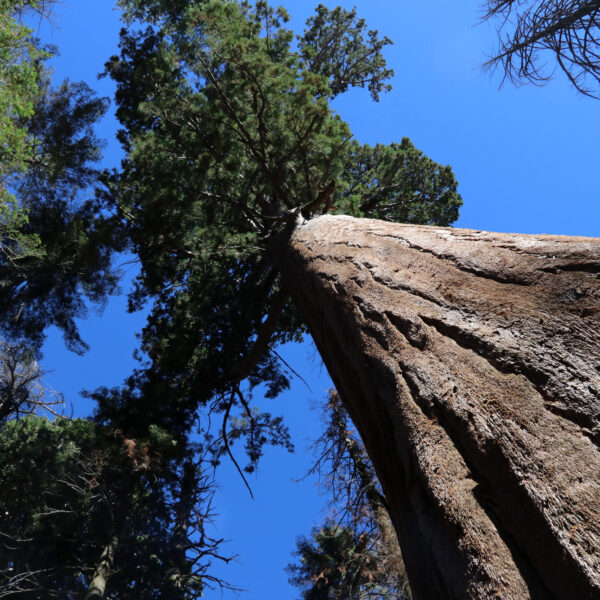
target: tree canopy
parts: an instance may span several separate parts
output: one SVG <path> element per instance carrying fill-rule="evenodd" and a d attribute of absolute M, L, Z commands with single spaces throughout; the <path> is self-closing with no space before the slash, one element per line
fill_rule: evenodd
<path fill-rule="evenodd" d="M 184 492 L 200 503 L 204 489 L 194 474 L 188 473 L 184 479 L 175 463 L 168 466 L 172 440 L 157 429 L 151 430 L 146 439 L 134 440 L 126 437 L 121 431 L 98 426 L 88 420 L 58 419 L 52 422 L 37 416 L 7 422 L 0 430 L 0 474 L 3 484 L 0 494 L 0 596 L 45 600 L 49 598 L 81 598 L 86 592 L 106 547 L 112 544 L 116 571 L 110 573 L 110 586 L 104 598 L 178 598 L 199 597 L 203 588 L 201 573 L 204 564 L 191 565 L 187 558 L 180 562 L 181 544 L 178 519 L 181 508 L 182 480 L 190 488 Z M 184 553 L 191 557 L 199 547 L 204 555 L 211 551 L 205 540 L 193 542 L 186 537 Z"/>
<path fill-rule="evenodd" d="M 151 299 L 153 305 L 141 344 L 152 368 L 140 370 L 130 384 L 145 398 L 178 398 L 174 405 L 190 415 L 198 405 L 213 401 L 225 415 L 236 405 L 250 421 L 252 430 L 272 429 L 271 415 L 251 415 L 238 386 L 247 377 L 251 387 L 264 382 L 271 397 L 289 385 L 285 369 L 273 348 L 302 335 L 304 329 L 296 310 L 288 303 L 273 260 L 273 245 L 295 211 L 309 217 L 326 211 L 413 222 L 448 225 L 456 219 L 461 201 L 452 171 L 424 156 L 407 140 L 388 146 L 367 146 L 353 139 L 348 125 L 331 109 L 330 100 L 352 87 L 367 87 L 374 100 L 387 89 L 390 71 L 381 52 L 390 41 L 374 32 L 352 11 L 319 7 L 301 35 L 285 28 L 287 14 L 264 3 L 201 1 L 176 3 L 122 1 L 121 5 L 132 26 L 121 34 L 121 54 L 108 61 L 105 72 L 117 82 L 117 115 L 123 127 L 118 135 L 127 153 L 122 169 L 110 182 L 115 209 L 142 268 L 130 301 L 132 309 Z M 260 453 L 251 435 L 249 468 Z"/>
<path fill-rule="evenodd" d="M 57 86 L 52 84 L 45 63 L 56 50 L 44 48 L 20 19 L 21 10 L 30 9 L 43 13 L 49 9 L 51 2 L 3 0 L 0 9 L 0 34 L 6 38 L 0 54 L 0 77 L 3 83 L 0 93 L 0 244 L 0 328 L 5 337 L 28 340 L 34 349 L 40 348 L 46 328 L 53 324 L 63 330 L 68 347 L 78 352 L 85 350 L 86 344 L 78 335 L 73 319 L 86 313 L 86 300 L 99 303 L 116 287 L 117 277 L 111 267 L 111 253 L 119 247 L 118 236 L 107 229 L 110 218 L 102 214 L 102 201 L 94 195 L 93 187 L 101 175 L 95 165 L 101 157 L 102 144 L 93 131 L 94 125 L 107 109 L 108 99 L 98 98 L 86 84 L 66 81 Z"/>
<path fill-rule="evenodd" d="M 412 223 L 449 225 L 456 220 L 461 202 L 452 168 L 435 163 L 405 138 L 388 146 L 361 144 L 330 103 L 353 88 L 365 88 L 375 102 L 390 88 L 384 50 L 392 41 L 369 29 L 356 12 L 319 5 L 301 34 L 287 29 L 288 14 L 261 1 L 199 0 L 120 0 L 124 21 L 119 54 L 108 59 L 104 74 L 115 80 L 119 139 L 126 153 L 120 169 L 102 173 L 96 168 L 102 145 L 93 127 L 108 106 L 83 83 L 53 85 L 43 63 L 48 54 L 16 17 L 21 3 L 5 3 L 3 27 L 19 32 L 20 45 L 1 57 L 5 70 L 24 73 L 3 131 L 5 148 L 15 148 L 13 163 L 3 161 L 4 218 L 0 270 L 0 326 L 3 336 L 26 350 L 32 361 L 50 325 L 61 327 L 69 348 L 81 353 L 86 348 L 74 320 L 86 312 L 86 300 L 101 304 L 118 285 L 112 257 L 125 249 L 139 260 L 140 271 L 129 299 L 131 311 L 149 303 L 149 319 L 141 335 L 140 366 L 120 388 L 86 392 L 98 405 L 92 420 L 9 419 L 0 427 L 5 492 L 0 498 L 3 515 L 20 515 L 5 522 L 1 590 L 26 597 L 193 598 L 210 582 L 209 558 L 218 557 L 217 546 L 204 529 L 210 506 L 204 468 L 229 455 L 242 474 L 254 470 L 267 444 L 292 447 L 283 419 L 252 407 L 253 389 L 273 398 L 289 386 L 290 367 L 277 355 L 278 344 L 301 339 L 307 329 L 281 280 L 276 259 L 279 244 L 299 217 L 306 219 L 328 212 Z M 247 462 L 240 467 L 231 449 L 235 441 L 243 443 Z M 11 418 L 22 409 L 10 398 Z M 20 498 L 9 491 L 27 490 Z"/>
<path fill-rule="evenodd" d="M 34 115 L 34 104 L 38 89 L 39 62 L 45 57 L 44 51 L 39 48 L 31 38 L 31 31 L 17 20 L 17 12 L 25 3 L 7 0 L 2 0 L 0 5 L 0 94 L 0 231 L 2 238 L 0 249 L 4 261 L 11 261 L 29 255 L 39 254 L 38 241 L 34 236 L 28 236 L 22 232 L 22 227 L 27 221 L 27 215 L 11 193 L 6 178 L 13 174 L 24 172 L 33 153 L 32 145 L 24 121 Z"/>

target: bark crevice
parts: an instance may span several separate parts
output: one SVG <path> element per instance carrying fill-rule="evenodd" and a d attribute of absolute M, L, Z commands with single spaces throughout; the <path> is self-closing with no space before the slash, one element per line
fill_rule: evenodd
<path fill-rule="evenodd" d="M 425 247 L 420 246 L 411 242 L 404 238 L 393 236 L 381 235 L 374 233 L 375 237 L 391 238 L 413 250 L 419 252 L 426 253 L 437 259 L 450 264 L 459 270 L 474 276 L 493 281 L 500 284 L 527 286 L 531 285 L 531 281 L 517 276 L 496 272 L 490 270 L 478 269 L 459 260 L 454 255 L 447 253 L 439 253 Z"/>
<path fill-rule="evenodd" d="M 540 268 L 540 271 L 556 274 L 562 271 L 567 272 L 576 272 L 597 274 L 600 273 L 600 263 L 596 262 L 577 262 L 575 263 L 562 263 L 558 265 Z"/>
<path fill-rule="evenodd" d="M 473 352 L 488 362 L 502 374 L 520 375 L 526 378 L 537 391 L 541 397 L 547 410 L 560 417 L 568 420 L 581 427 L 581 433 L 590 439 L 595 445 L 600 446 L 600 437 L 599 432 L 595 430 L 597 424 L 591 416 L 569 408 L 560 404 L 561 400 L 557 392 L 548 388 L 548 384 L 550 377 L 548 373 L 520 359 L 518 355 L 501 352 L 498 347 L 464 330 L 429 316 L 422 315 L 421 319 L 443 336 L 453 340 L 458 345 Z"/>
<path fill-rule="evenodd" d="M 403 373 L 403 378 L 415 403 L 419 406 L 425 415 L 439 424 L 445 432 L 464 461 L 474 485 L 472 492 L 474 497 L 493 525 L 495 530 L 506 546 L 533 599 L 538 600 L 560 600 L 544 584 L 542 579 L 529 559 L 502 520 L 501 516 L 494 511 L 494 492 L 484 474 L 473 465 L 470 456 L 473 451 L 463 447 L 463 440 L 457 435 L 443 410 L 433 402 L 429 401 L 420 393 L 418 385 L 410 375 Z"/>

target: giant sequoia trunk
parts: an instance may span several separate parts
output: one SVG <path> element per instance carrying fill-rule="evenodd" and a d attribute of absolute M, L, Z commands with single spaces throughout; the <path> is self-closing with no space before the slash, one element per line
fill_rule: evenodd
<path fill-rule="evenodd" d="M 387 499 L 403 551 L 415 599 L 468 598 L 592 600 L 600 597 L 600 240 L 551 236 L 516 235 L 392 224 L 377 221 L 325 216 L 297 226 L 279 261 L 288 288 L 305 317 L 318 348 L 372 458 Z"/>

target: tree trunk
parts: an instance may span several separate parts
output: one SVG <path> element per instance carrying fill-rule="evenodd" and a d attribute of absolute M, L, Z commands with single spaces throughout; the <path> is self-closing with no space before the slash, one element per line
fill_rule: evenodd
<path fill-rule="evenodd" d="M 600 597 L 600 239 L 486 233 L 477 231 L 392 224 L 372 220 L 325 216 L 298 225 L 278 258 L 286 286 L 304 315 L 320 353 L 372 459 L 388 502 L 416 600 L 472 598 L 590 600 Z"/>
<path fill-rule="evenodd" d="M 186 549 L 188 544 L 189 526 L 191 515 L 195 505 L 196 478 L 193 463 L 188 458 L 183 466 L 178 500 L 175 509 L 175 524 L 170 559 L 171 565 L 167 573 L 167 577 L 171 585 L 171 593 L 174 598 L 185 598 L 186 594 L 186 584 L 190 574 L 190 564 L 186 555 Z"/>
<path fill-rule="evenodd" d="M 118 543 L 117 535 L 113 535 L 110 541 L 104 549 L 99 562 L 93 575 L 91 583 L 85 596 L 85 600 L 99 600 L 103 598 L 108 580 L 111 573 L 114 562 L 114 557 Z"/>

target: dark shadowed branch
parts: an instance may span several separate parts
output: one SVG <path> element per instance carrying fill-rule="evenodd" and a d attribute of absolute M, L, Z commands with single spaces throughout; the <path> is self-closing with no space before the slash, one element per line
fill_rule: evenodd
<path fill-rule="evenodd" d="M 43 386 L 41 380 L 43 374 L 30 349 L 24 343 L 16 343 L 12 344 L 0 340 L 0 422 L 8 418 L 13 418 L 44 411 L 57 416 L 64 404 L 62 395 Z"/>

